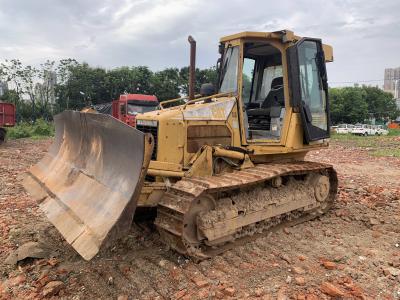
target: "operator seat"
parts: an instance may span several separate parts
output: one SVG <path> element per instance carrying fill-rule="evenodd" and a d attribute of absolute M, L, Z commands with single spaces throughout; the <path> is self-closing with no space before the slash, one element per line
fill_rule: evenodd
<path fill-rule="evenodd" d="M 261 108 L 282 107 L 284 107 L 284 100 L 283 81 L 283 77 L 277 77 L 272 80 L 271 85 L 271 89 L 263 102 L 261 106 Z"/>
<path fill-rule="evenodd" d="M 260 131 L 269 131 L 269 136 L 276 137 L 280 137 L 280 132 L 282 125 L 282 111 L 284 114 L 284 106 L 285 108 L 284 100 L 283 81 L 283 77 L 277 77 L 272 80 L 271 85 L 271 89 L 268 94 L 264 101 L 262 102 L 261 107 L 247 110 L 248 121 L 249 125 L 249 130 L 253 132 Z"/>

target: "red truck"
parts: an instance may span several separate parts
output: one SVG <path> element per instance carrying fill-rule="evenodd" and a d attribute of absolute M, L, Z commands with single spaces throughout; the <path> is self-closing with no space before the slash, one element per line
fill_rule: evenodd
<path fill-rule="evenodd" d="M 123 122 L 131 126 L 135 127 L 136 123 L 135 119 L 137 114 L 152 111 L 156 109 L 159 104 L 157 97 L 153 95 L 135 94 L 121 94 L 119 99 L 115 100 L 110 103 L 106 103 L 102 104 L 94 105 L 93 108 L 100 113 L 109 114 Z"/>
<path fill-rule="evenodd" d="M 0 102 L 0 144 L 1 144 L 5 141 L 7 132 L 6 128 L 15 126 L 16 120 L 16 112 L 14 104 L 2 102 Z"/>

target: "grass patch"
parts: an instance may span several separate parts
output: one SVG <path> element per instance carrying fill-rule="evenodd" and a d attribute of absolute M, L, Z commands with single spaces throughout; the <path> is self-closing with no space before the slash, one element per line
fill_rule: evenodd
<path fill-rule="evenodd" d="M 378 149 L 372 152 L 371 151 L 371 155 L 379 157 L 400 157 L 400 149 L 389 149 L 383 148 L 385 149 Z"/>
<path fill-rule="evenodd" d="M 389 135 L 379 136 L 358 136 L 350 134 L 331 134 L 331 141 L 335 142 L 350 146 L 361 148 L 366 148 L 373 151 L 377 150 L 382 151 L 375 154 L 378 156 L 394 156 L 399 157 L 396 153 L 398 152 L 394 151 L 394 155 L 383 149 L 393 149 L 395 150 L 400 149 L 400 141 L 396 141 L 392 138 L 398 133 L 390 131 Z"/>
<path fill-rule="evenodd" d="M 332 134 L 331 137 L 332 140 L 342 142 L 346 142 L 354 144 L 359 147 L 367 148 L 370 147 L 375 147 L 380 143 L 381 139 L 385 137 L 386 136 L 361 136 L 350 134 Z"/>
<path fill-rule="evenodd" d="M 16 126 L 9 129 L 8 134 L 9 139 L 30 138 L 36 139 L 40 139 L 46 137 L 54 136 L 54 124 L 47 122 L 42 119 L 38 119 L 35 123 L 32 124 L 24 122 L 20 123 Z"/>
<path fill-rule="evenodd" d="M 400 136 L 400 129 L 388 129 L 388 132 L 389 130 L 388 136 Z"/>

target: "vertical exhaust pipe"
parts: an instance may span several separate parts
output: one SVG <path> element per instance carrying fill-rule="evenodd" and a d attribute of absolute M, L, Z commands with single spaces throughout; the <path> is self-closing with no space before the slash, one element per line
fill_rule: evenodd
<path fill-rule="evenodd" d="M 189 100 L 191 100 L 195 98 L 195 71 L 196 65 L 195 67 L 196 61 L 196 42 L 193 38 L 193 37 L 189 35 L 188 40 L 190 44 L 190 57 L 189 76 Z"/>

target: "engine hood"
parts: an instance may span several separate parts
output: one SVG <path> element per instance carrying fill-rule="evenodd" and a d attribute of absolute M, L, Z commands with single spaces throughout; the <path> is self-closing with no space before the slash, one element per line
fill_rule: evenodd
<path fill-rule="evenodd" d="M 185 105 L 181 105 L 176 107 L 159 110 L 141 114 L 137 116 L 137 120 L 154 120 L 158 121 L 165 120 L 193 121 L 200 120 L 209 120 L 222 121 L 227 120 L 236 102 L 236 97 L 222 97 L 217 99 L 211 99 L 211 102 L 200 101 L 193 104 Z"/>

